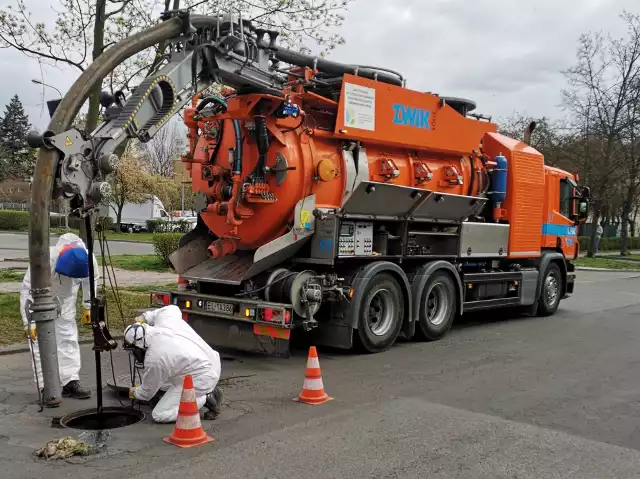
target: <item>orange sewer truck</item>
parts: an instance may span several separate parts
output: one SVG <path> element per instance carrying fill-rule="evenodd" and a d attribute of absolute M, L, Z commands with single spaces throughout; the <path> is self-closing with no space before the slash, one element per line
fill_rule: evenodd
<path fill-rule="evenodd" d="M 407 89 L 404 78 L 391 70 L 342 64 L 292 51 L 264 42 L 264 32 L 244 22 L 244 39 L 257 49 L 232 68 L 224 65 L 234 55 L 214 53 L 219 83 L 230 86 L 213 95 L 197 94 L 183 116 L 191 144 L 183 159 L 191 176 L 198 219 L 197 227 L 185 235 L 170 259 L 181 277 L 177 290 L 152 293 L 154 305 L 176 304 L 203 338 L 215 346 L 287 355 L 292 331 L 318 344 L 347 349 L 357 344 L 370 353 L 390 348 L 399 337 L 438 340 L 449 331 L 456 315 L 509 307 L 544 316 L 556 313 L 560 301 L 574 291 L 574 260 L 578 256 L 577 225 L 587 217 L 589 188 L 579 185 L 577 175 L 544 165 L 544 156 L 527 144 L 534 124 L 529 127 L 523 142 L 498 134 L 496 125 L 483 116 L 472 114 L 474 102 Z M 247 78 L 258 73 L 259 54 L 269 56 L 268 71 L 279 76 L 278 90 L 257 88 Z M 228 23 L 218 27 L 218 35 L 227 39 L 235 35 Z"/>

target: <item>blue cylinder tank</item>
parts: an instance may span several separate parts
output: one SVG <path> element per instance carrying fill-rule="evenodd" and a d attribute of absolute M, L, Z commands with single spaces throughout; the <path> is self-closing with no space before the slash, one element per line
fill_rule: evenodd
<path fill-rule="evenodd" d="M 492 180 L 493 188 L 492 199 L 494 206 L 505 201 L 507 190 L 507 178 L 508 166 L 506 157 L 499 153 L 494 159 L 497 166 L 492 171 Z"/>

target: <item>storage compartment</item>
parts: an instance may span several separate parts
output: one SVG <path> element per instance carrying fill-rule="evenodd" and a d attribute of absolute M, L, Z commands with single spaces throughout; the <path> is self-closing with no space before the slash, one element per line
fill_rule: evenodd
<path fill-rule="evenodd" d="M 501 224 L 463 222 L 461 228 L 461 232 L 459 253 L 459 257 L 463 258 L 485 258 L 506 257 L 508 252 L 509 230 L 509 225 Z"/>

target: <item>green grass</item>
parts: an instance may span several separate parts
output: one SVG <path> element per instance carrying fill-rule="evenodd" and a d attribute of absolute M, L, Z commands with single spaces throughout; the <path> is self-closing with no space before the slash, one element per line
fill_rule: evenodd
<path fill-rule="evenodd" d="M 112 291 L 107 291 L 107 317 L 109 321 L 109 329 L 112 335 L 121 334 L 126 326 L 131 323 L 137 314 L 137 310 L 149 307 L 149 292 L 153 287 L 120 288 L 120 299 L 122 307 L 122 315 L 115 301 Z M 25 341 L 24 332 L 19 306 L 19 293 L 0 293 L 0 345 L 19 343 Z M 91 326 L 78 324 L 80 336 L 91 336 Z M 78 293 L 77 307 L 78 321 L 82 312 L 82 294 Z M 145 292 L 144 288 L 148 288 Z"/>
<path fill-rule="evenodd" d="M 573 261 L 576 266 L 610 269 L 631 270 L 636 270 L 640 271 L 640 264 L 632 261 L 625 261 L 602 257 L 595 258 L 580 258 Z"/>
<path fill-rule="evenodd" d="M 128 233 L 108 231 L 106 236 L 108 241 L 127 241 L 134 242 L 151 243 L 152 241 L 153 233 Z M 51 234 L 61 235 L 68 232 L 76 234 L 79 234 L 78 230 L 71 229 L 67 230 L 63 228 L 53 228 L 50 230 Z"/>
<path fill-rule="evenodd" d="M 111 263 L 114 267 L 134 271 L 172 272 L 172 270 L 166 266 L 158 256 L 154 254 L 148 255 L 115 255 L 111 256 Z M 100 266 L 102 265 L 100 257 L 96 257 Z M 109 261 L 107 261 L 107 265 L 110 265 Z"/>
<path fill-rule="evenodd" d="M 21 282 L 23 279 L 25 274 L 25 270 L 11 269 L 0 269 L 0 283 L 5 282 Z"/>

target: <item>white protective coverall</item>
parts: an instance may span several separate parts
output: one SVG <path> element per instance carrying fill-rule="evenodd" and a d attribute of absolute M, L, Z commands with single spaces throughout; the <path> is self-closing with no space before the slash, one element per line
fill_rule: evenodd
<path fill-rule="evenodd" d="M 79 279 L 60 275 L 55 272 L 58 255 L 64 246 L 71 243 L 78 243 L 87 249 L 81 238 L 72 233 L 66 233 L 61 236 L 55 246 L 50 247 L 50 268 L 52 279 L 52 295 L 59 301 L 61 308 L 61 314 L 55 321 L 56 340 L 61 387 L 67 385 L 70 381 L 79 380 L 79 373 L 81 366 L 81 359 L 76 320 L 76 304 L 78 289 L 82 286 L 84 307 L 88 309 L 90 299 L 89 278 Z M 28 327 L 28 321 L 25 309 L 27 302 L 33 298 L 30 293 L 31 285 L 30 267 L 28 268 L 24 277 L 20 290 L 20 310 L 24 327 Z M 36 368 L 34 372 L 36 376 L 41 389 L 44 385 L 43 381 L 38 343 L 28 340 L 35 359 Z M 96 289 L 97 288 L 99 275 L 98 262 L 93 256 Z M 29 360 L 31 364 L 33 369 L 33 361 Z"/>
<path fill-rule="evenodd" d="M 141 384 L 133 390 L 134 399 L 149 401 L 160 389 L 167 390 L 152 412 L 152 419 L 159 423 L 176 422 L 185 375 L 192 375 L 198 408 L 202 408 L 205 404 L 207 395 L 215 389 L 221 374 L 220 355 L 208 345 L 182 318 L 182 313 L 177 306 L 171 305 L 144 313 L 147 350 L 145 356 Z M 133 338 L 124 337 L 128 341 Z"/>

